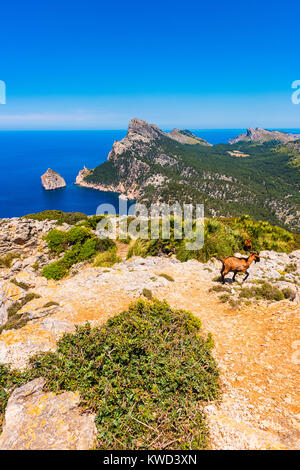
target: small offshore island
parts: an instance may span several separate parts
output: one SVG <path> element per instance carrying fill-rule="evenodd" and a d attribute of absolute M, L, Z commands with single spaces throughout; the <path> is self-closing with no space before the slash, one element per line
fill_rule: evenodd
<path fill-rule="evenodd" d="M 41 177 L 41 181 L 43 186 L 45 190 L 52 190 L 64 187 L 66 186 L 66 183 L 63 177 L 53 170 L 49 168 L 48 169 Z"/>

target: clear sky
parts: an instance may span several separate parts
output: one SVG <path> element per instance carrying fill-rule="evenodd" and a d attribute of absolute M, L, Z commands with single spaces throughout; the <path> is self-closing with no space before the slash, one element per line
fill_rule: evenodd
<path fill-rule="evenodd" d="M 126 128 L 130 117 L 140 117 L 163 127 L 206 128 L 241 128 L 252 126 L 275 128 L 300 128 L 300 105 L 291 104 L 292 82 L 300 78 L 299 35 L 300 27 L 300 1 L 251 1 L 138 0 L 107 1 L 97 0 L 11 0 L 0 5 L 0 80 L 5 81 L 7 89 L 7 103 L 0 106 L 0 129 L 115 129 Z"/>

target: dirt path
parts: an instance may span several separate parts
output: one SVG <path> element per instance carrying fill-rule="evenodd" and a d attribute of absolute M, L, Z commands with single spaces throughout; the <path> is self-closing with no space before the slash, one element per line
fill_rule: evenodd
<path fill-rule="evenodd" d="M 214 354 L 220 368 L 223 385 L 223 398 L 220 406 L 210 405 L 207 410 L 211 430 L 212 446 L 218 449 L 261 449 L 300 448 L 299 365 L 300 361 L 299 306 L 287 301 L 279 302 L 266 306 L 252 306 L 238 310 L 233 310 L 220 303 L 215 295 L 208 292 L 209 284 L 205 281 L 188 275 L 175 282 L 173 289 L 160 289 L 158 297 L 167 299 L 172 307 L 188 309 L 201 319 L 204 330 L 213 334 L 215 345 Z M 176 281 L 176 272 L 170 270 L 169 274 L 173 275 Z"/>
<path fill-rule="evenodd" d="M 128 246 L 130 245 L 123 243 L 117 241 L 116 243 L 117 247 L 117 256 L 123 261 L 125 261 L 127 256 Z"/>

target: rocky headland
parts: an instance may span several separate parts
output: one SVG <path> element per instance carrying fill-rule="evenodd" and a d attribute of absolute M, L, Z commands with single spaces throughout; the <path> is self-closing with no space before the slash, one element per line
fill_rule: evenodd
<path fill-rule="evenodd" d="M 229 144 L 212 145 L 187 130 L 174 129 L 170 132 L 164 132 L 157 126 L 135 118 L 130 121 L 126 137 L 120 141 L 115 141 L 106 161 L 93 169 L 82 168 L 76 179 L 76 184 L 104 191 L 116 192 L 145 205 L 152 203 L 158 204 L 190 203 L 194 204 L 204 203 L 207 217 L 230 217 L 246 213 L 254 218 L 259 217 L 272 223 L 295 231 L 299 230 L 300 211 L 299 198 L 299 151 L 297 141 L 300 135 L 260 129 L 248 129 L 247 133 L 231 140 Z"/>
<path fill-rule="evenodd" d="M 285 144 L 295 141 L 300 140 L 300 135 L 298 134 L 289 133 L 278 131 L 272 131 L 260 128 L 248 128 L 244 134 L 240 134 L 238 137 L 230 139 L 229 142 L 230 144 L 234 144 L 242 142 L 251 142 L 262 143 L 266 142 L 275 141 Z"/>

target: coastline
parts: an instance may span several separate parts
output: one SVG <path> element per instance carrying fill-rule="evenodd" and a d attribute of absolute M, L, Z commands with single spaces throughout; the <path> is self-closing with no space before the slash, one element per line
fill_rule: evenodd
<path fill-rule="evenodd" d="M 138 190 L 138 186 L 134 185 L 132 189 L 128 191 L 122 183 L 119 183 L 117 186 L 113 185 L 108 185 L 98 184 L 86 182 L 84 178 L 89 174 L 91 170 L 85 167 L 79 171 L 74 184 L 79 185 L 77 186 L 85 187 L 97 190 L 106 192 L 117 193 L 121 196 L 126 196 L 127 199 L 131 200 L 135 200 L 138 196 L 139 191 Z"/>

